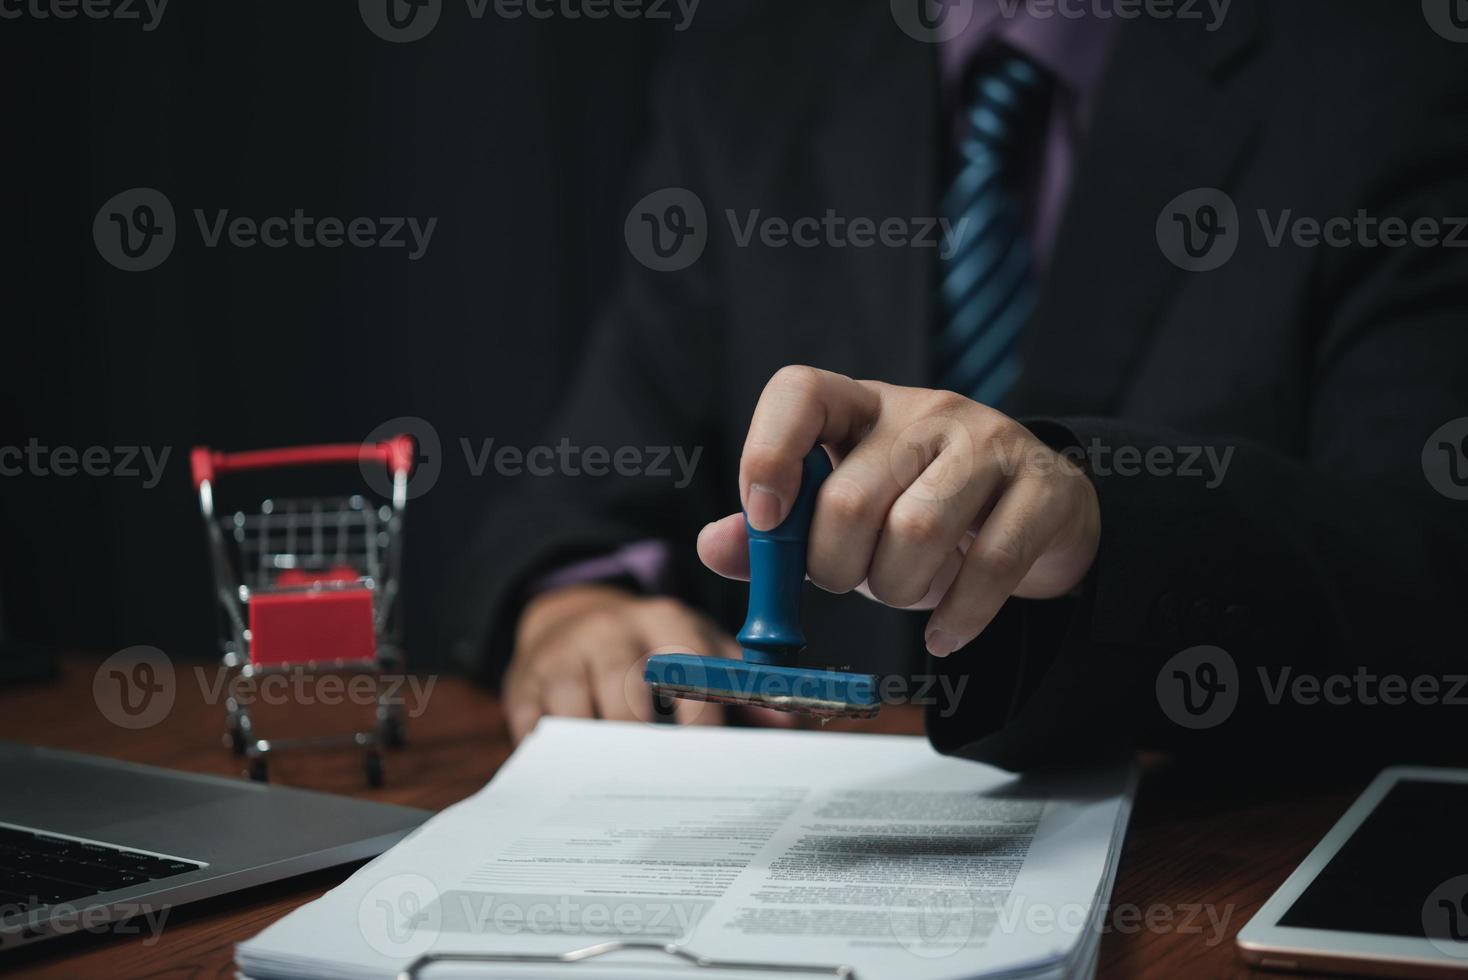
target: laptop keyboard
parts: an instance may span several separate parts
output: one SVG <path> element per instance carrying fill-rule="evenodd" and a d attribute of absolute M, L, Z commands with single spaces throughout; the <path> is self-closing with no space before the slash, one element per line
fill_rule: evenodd
<path fill-rule="evenodd" d="M 159 857 L 114 846 L 90 843 L 0 825 L 0 917 L 56 904 L 71 902 L 97 894 L 187 873 L 202 868 L 203 864 L 185 860 Z"/>

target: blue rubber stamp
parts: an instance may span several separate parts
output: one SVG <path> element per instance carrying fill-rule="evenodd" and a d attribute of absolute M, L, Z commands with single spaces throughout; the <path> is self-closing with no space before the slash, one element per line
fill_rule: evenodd
<path fill-rule="evenodd" d="M 742 660 L 687 654 L 652 655 L 646 664 L 645 675 L 660 715 L 672 712 L 672 698 L 759 706 L 823 717 L 875 717 L 881 706 L 876 675 L 798 665 L 806 644 L 800 621 L 800 598 L 805 576 L 808 540 L 817 492 L 833 468 L 824 450 L 817 445 L 804 459 L 800 490 L 791 511 L 781 524 L 770 531 L 757 531 L 745 520 L 749 552 L 750 576 L 747 618 L 737 637 L 742 649 Z"/>

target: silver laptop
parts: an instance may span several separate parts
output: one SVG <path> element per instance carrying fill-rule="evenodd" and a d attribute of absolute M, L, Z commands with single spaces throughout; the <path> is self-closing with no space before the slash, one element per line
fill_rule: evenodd
<path fill-rule="evenodd" d="M 6 949 L 74 932 L 127 931 L 161 927 L 174 906 L 377 855 L 392 846 L 430 816 L 429 812 L 290 788 L 180 772 L 0 741 L 0 970 Z"/>

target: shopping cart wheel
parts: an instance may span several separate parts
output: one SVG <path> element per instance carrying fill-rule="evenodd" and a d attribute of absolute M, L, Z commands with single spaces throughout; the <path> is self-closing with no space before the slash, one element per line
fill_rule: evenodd
<path fill-rule="evenodd" d="M 384 773 L 382 757 L 375 749 L 366 754 L 365 769 L 368 785 L 374 788 L 380 788 L 384 783 Z"/>
<path fill-rule="evenodd" d="M 405 727 L 401 718 L 392 712 L 383 716 L 380 723 L 380 739 L 387 748 L 394 749 L 401 748 L 406 745 Z"/>
<path fill-rule="evenodd" d="M 231 719 L 227 738 L 230 749 L 237 756 L 242 756 L 246 753 L 247 741 L 246 736 L 239 719 Z"/>
<path fill-rule="evenodd" d="M 268 782 L 268 769 L 266 759 L 262 756 L 258 756 L 250 760 L 248 771 L 249 778 L 253 781 L 260 782 Z"/>

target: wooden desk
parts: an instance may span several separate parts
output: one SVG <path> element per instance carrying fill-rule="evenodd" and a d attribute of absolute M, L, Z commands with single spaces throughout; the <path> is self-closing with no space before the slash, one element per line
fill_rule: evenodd
<path fill-rule="evenodd" d="M 1231 779 L 1216 767 L 1148 762 L 1122 859 L 1109 930 L 1102 943 L 1103 977 L 1248 976 L 1232 950 L 1232 937 L 1369 780 L 1372 773 L 1269 781 Z M 511 752 L 497 699 L 456 677 L 439 677 L 423 715 L 410 723 L 410 745 L 388 756 L 386 787 L 368 790 L 357 753 L 304 754 L 272 761 L 272 779 L 286 783 L 424 808 L 439 809 L 479 789 Z M 19 977 L 233 977 L 232 946 L 341 881 L 351 869 L 336 869 L 172 911 L 158 940 L 149 947 L 138 937 L 78 936 L 45 943 L 0 958 L 0 971 Z M 208 702 L 189 665 L 179 665 L 176 702 L 166 719 L 149 729 L 128 732 L 108 722 L 92 698 L 92 680 L 100 659 L 68 658 L 59 681 L 0 690 L 0 737 L 191 771 L 236 776 L 243 767 L 222 745 L 223 708 Z M 860 730 L 917 731 L 921 725 L 915 713 L 889 710 Z M 1208 919 L 1227 919 L 1221 939 Z"/>

